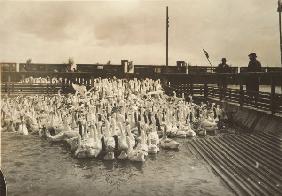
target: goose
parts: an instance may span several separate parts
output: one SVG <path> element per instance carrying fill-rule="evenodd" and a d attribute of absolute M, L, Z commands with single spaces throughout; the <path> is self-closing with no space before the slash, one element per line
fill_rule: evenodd
<path fill-rule="evenodd" d="M 147 140 L 147 136 L 144 130 L 145 129 L 141 129 L 141 132 L 140 139 L 137 145 L 136 149 L 142 151 L 146 157 L 148 154 L 148 147 Z"/>
<path fill-rule="evenodd" d="M 29 131 L 34 134 L 37 133 L 38 133 L 39 129 L 39 126 L 37 120 L 36 121 L 35 116 L 33 112 L 32 114 L 27 116 L 27 123 L 29 127 Z"/>
<path fill-rule="evenodd" d="M 222 111 L 220 107 L 220 105 L 217 105 L 215 109 L 215 116 L 216 116 L 215 120 L 217 123 L 222 116 Z"/>
<path fill-rule="evenodd" d="M 186 132 L 178 128 L 176 124 L 174 123 L 169 123 L 167 131 L 168 130 L 169 130 L 168 133 L 169 131 L 169 136 L 173 137 L 186 138 Z"/>
<path fill-rule="evenodd" d="M 95 134 L 95 128 L 94 126 L 90 128 L 90 131 L 89 136 L 82 138 L 80 134 L 77 132 L 72 131 L 70 132 L 62 132 L 55 136 L 50 136 L 48 133 L 48 138 L 52 138 L 54 142 L 55 141 L 60 141 L 62 140 L 67 142 L 70 146 L 71 152 L 75 152 L 74 156 L 79 159 L 84 158 L 96 158 L 100 153 L 102 149 L 102 145 L 101 140 L 98 140 L 96 135 Z"/>
<path fill-rule="evenodd" d="M 128 149 L 127 152 L 127 157 L 130 161 L 139 162 L 145 162 L 145 155 L 143 151 L 138 151 L 140 150 L 133 149 L 134 145 L 135 144 L 131 142 L 133 141 L 128 137 L 127 138 Z"/>
<path fill-rule="evenodd" d="M 186 133 L 187 138 L 188 137 L 192 137 L 196 136 L 196 132 L 192 129 L 190 124 L 188 120 L 187 124 L 184 125 L 183 123 L 182 127 L 183 131 L 187 132 Z"/>
<path fill-rule="evenodd" d="M 39 129 L 38 133 L 39 137 L 43 137 L 41 138 L 46 137 L 46 129 L 45 125 L 42 124 L 41 120 L 38 122 L 39 128 Z"/>
<path fill-rule="evenodd" d="M 111 122 L 110 125 L 111 123 L 112 132 L 112 136 L 119 136 L 121 133 L 120 127 L 117 126 L 117 123 L 115 118 L 111 118 Z"/>
<path fill-rule="evenodd" d="M 68 142 L 69 139 L 72 139 L 77 137 L 81 135 L 76 131 L 68 131 L 64 132 L 64 131 L 52 136 L 50 133 L 50 132 L 46 127 L 46 136 L 48 141 L 53 142 L 59 142 L 64 141 Z M 44 126 L 43 127 L 44 129 Z"/>
<path fill-rule="evenodd" d="M 157 154 L 159 151 L 159 149 L 156 143 L 155 144 L 155 139 L 150 138 L 153 136 L 149 135 L 148 138 L 148 154 Z"/>
<path fill-rule="evenodd" d="M 163 136 L 160 141 L 160 147 L 164 148 L 165 149 L 170 149 L 175 150 L 179 149 L 179 145 L 180 145 L 179 143 L 171 139 L 167 138 L 166 132 L 167 128 L 166 124 L 165 126 L 165 130 L 164 128 Z"/>
<path fill-rule="evenodd" d="M 51 120 L 47 127 L 48 131 L 49 130 L 53 129 L 55 132 L 56 133 L 57 133 L 61 132 L 64 128 L 64 127 L 58 116 L 57 117 L 56 112 L 52 112 L 51 115 Z"/>
<path fill-rule="evenodd" d="M 134 136 L 132 132 L 131 131 L 131 130 L 129 123 L 126 127 L 126 131 L 127 135 L 126 138 L 130 140 L 130 141 L 133 146 L 133 148 L 136 144 L 136 141 Z"/>
<path fill-rule="evenodd" d="M 16 132 L 15 125 L 13 121 L 14 120 L 10 120 L 6 126 L 6 127 L 1 129 L 4 131 L 5 130 L 11 132 Z"/>
<path fill-rule="evenodd" d="M 151 143 L 154 144 L 159 145 L 160 139 L 159 141 L 159 137 L 157 132 L 157 128 L 154 123 L 151 127 L 151 131 L 148 136 L 149 138 L 150 136 Z"/>
<path fill-rule="evenodd" d="M 213 120 L 209 118 L 207 118 L 201 117 L 200 124 L 201 127 L 207 131 L 213 131 L 217 129 L 217 124 L 214 120 L 213 118 Z"/>
<path fill-rule="evenodd" d="M 89 157 L 92 157 L 97 158 L 99 154 L 100 154 L 102 150 L 102 146 L 101 137 L 99 133 L 99 130 L 98 132 L 95 125 L 91 125 L 90 130 L 90 135 L 89 140 L 88 138 L 90 144 L 89 151 Z"/>
<path fill-rule="evenodd" d="M 106 148 L 106 155 L 104 156 L 104 160 L 112 160 L 116 157 L 114 157 L 115 144 L 115 140 L 113 136 L 112 137 L 112 133 L 110 127 L 109 121 L 106 120 L 105 125 L 105 129 L 104 140 Z"/>
<path fill-rule="evenodd" d="M 118 135 L 118 149 L 121 151 L 127 151 L 128 146 L 126 140 L 126 135 L 125 131 L 126 131 L 124 127 L 120 121 L 118 125 L 121 133 L 119 137 Z"/>
<path fill-rule="evenodd" d="M 128 145 L 126 139 L 127 137 L 123 126 L 121 122 L 119 122 L 119 125 L 121 134 L 118 138 L 118 150 L 121 151 L 120 156 L 119 154 L 118 159 L 126 159 L 127 157 L 127 153 L 126 153 L 128 149 Z"/>
<path fill-rule="evenodd" d="M 77 142 L 78 140 L 78 145 L 77 149 L 74 154 L 75 157 L 79 159 L 87 158 L 87 151 L 85 150 L 83 145 L 82 144 L 82 139 L 80 135 L 78 135 L 78 139 Z"/>
<path fill-rule="evenodd" d="M 19 133 L 24 135 L 28 135 L 29 133 L 28 132 L 28 128 L 27 130 L 26 124 L 23 119 L 23 116 L 21 116 L 21 122 L 19 126 Z"/>
<path fill-rule="evenodd" d="M 174 125 L 175 128 L 174 129 L 176 130 L 175 135 L 177 138 L 186 138 L 187 134 L 187 132 L 185 130 L 180 127 L 182 127 L 181 123 L 178 129 L 176 125 Z"/>
<path fill-rule="evenodd" d="M 201 128 L 199 128 L 197 134 L 197 135 L 202 136 L 206 136 L 207 134 L 206 130 Z"/>

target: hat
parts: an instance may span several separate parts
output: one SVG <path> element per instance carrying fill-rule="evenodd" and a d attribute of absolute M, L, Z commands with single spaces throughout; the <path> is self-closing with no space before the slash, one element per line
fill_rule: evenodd
<path fill-rule="evenodd" d="M 247 56 L 252 57 L 250 56 L 257 57 L 256 53 L 251 53 Z"/>

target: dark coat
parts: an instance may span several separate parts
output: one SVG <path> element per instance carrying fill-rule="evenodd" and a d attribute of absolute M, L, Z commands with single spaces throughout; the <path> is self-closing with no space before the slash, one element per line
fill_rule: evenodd
<path fill-rule="evenodd" d="M 218 67 L 216 67 L 216 73 L 228 73 L 230 72 L 230 68 L 229 65 L 221 63 L 221 64 L 218 65 Z M 218 76 L 218 84 L 219 88 L 227 88 L 227 82 L 226 78 L 222 76 Z"/>
<path fill-rule="evenodd" d="M 248 78 L 247 76 L 246 85 L 246 90 L 249 91 L 259 91 L 259 78 L 256 76 L 249 76 Z M 259 61 L 255 60 L 251 60 L 249 63 L 247 71 L 250 72 L 261 72 L 261 63 Z"/>
<path fill-rule="evenodd" d="M 230 71 L 229 68 L 230 70 L 229 65 L 221 63 L 221 65 L 220 63 L 216 69 L 216 72 L 219 73 L 228 73 Z"/>

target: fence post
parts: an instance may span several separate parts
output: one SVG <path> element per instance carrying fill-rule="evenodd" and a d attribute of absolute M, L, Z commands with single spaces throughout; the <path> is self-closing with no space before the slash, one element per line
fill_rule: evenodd
<path fill-rule="evenodd" d="M 12 85 L 12 90 L 13 94 L 15 90 L 14 87 L 14 83 L 16 82 L 14 82 L 16 77 L 14 76 L 14 72 L 13 74 Z"/>
<path fill-rule="evenodd" d="M 48 83 L 49 85 L 49 95 L 51 90 L 51 94 L 53 94 L 52 90 L 53 92 L 52 83 L 52 77 L 50 75 L 49 80 L 50 78 L 50 83 Z"/>
<path fill-rule="evenodd" d="M 94 87 L 94 79 L 92 74 L 91 77 L 91 88 Z"/>
<path fill-rule="evenodd" d="M 190 83 L 190 93 L 192 97 L 194 93 L 193 92 L 193 83 Z"/>
<path fill-rule="evenodd" d="M 10 95 L 10 89 L 11 77 L 11 73 L 9 71 L 8 78 L 8 85 L 7 92 L 8 90 L 8 95 Z"/>
<path fill-rule="evenodd" d="M 204 84 L 204 97 L 206 101 L 208 97 L 208 86 L 206 82 Z"/>
<path fill-rule="evenodd" d="M 241 76 L 239 74 L 239 82 L 240 88 L 239 95 L 240 95 L 239 99 L 239 103 L 241 107 L 244 105 L 244 95 L 243 84 L 243 80 Z"/>
<path fill-rule="evenodd" d="M 65 77 L 63 75 L 62 80 L 62 92 L 65 93 Z"/>
<path fill-rule="evenodd" d="M 275 112 L 276 105 L 275 96 L 275 81 L 273 77 L 271 77 L 271 93 L 270 108 L 271 114 L 274 114 Z"/>
<path fill-rule="evenodd" d="M 47 78 L 46 87 L 46 94 L 49 95 L 49 87 L 48 80 Z"/>

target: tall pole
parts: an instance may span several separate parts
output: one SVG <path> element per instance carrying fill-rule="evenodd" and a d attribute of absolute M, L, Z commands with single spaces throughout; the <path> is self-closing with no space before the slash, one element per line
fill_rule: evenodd
<path fill-rule="evenodd" d="M 169 24 L 168 9 L 168 5 L 166 8 L 166 66 L 168 66 L 168 32 Z"/>
<path fill-rule="evenodd" d="M 282 66 L 282 36 L 281 21 L 281 13 L 282 9 L 281 9 L 282 7 L 281 0 L 278 0 L 278 6 L 277 10 L 279 13 L 279 26 L 280 40 L 280 50 L 281 64 L 281 68 Z M 281 84 L 281 94 L 282 92 L 282 82 Z"/>
<path fill-rule="evenodd" d="M 279 13 L 279 25 L 280 39 L 280 51 L 281 63 L 281 67 L 282 65 L 282 36 L 281 21 L 281 10 L 282 12 L 281 7 L 281 0 L 278 0 L 278 10 L 277 10 Z"/>

